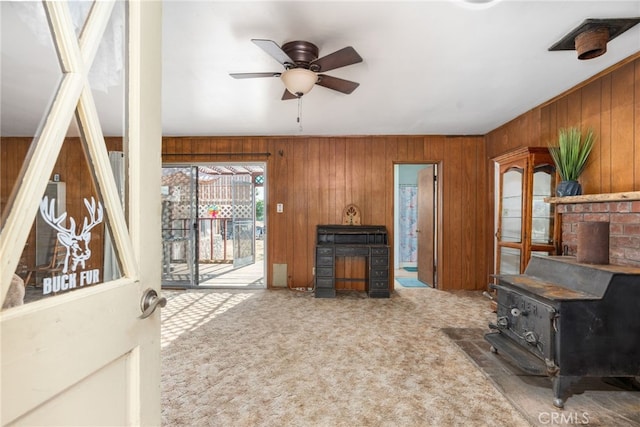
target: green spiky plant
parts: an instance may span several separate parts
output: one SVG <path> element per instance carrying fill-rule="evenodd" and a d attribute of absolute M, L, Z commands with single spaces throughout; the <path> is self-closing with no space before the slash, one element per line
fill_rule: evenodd
<path fill-rule="evenodd" d="M 572 127 L 567 129 L 563 128 L 559 130 L 557 144 L 550 144 L 549 151 L 553 159 L 560 177 L 564 181 L 576 181 L 583 171 L 586 166 L 587 160 L 594 145 L 595 139 L 592 129 L 589 129 L 584 137 L 579 129 L 575 127 Z"/>

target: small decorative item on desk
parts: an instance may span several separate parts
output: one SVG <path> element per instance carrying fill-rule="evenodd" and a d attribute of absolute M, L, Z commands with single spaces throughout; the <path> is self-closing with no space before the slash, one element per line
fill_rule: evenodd
<path fill-rule="evenodd" d="M 582 194 L 582 189 L 578 179 L 586 167 L 586 163 L 594 144 L 595 138 L 591 129 L 589 129 L 584 137 L 578 128 L 574 127 L 567 129 L 563 128 L 559 130 L 557 143 L 549 143 L 549 151 L 555 163 L 558 174 L 560 175 L 561 181 L 556 188 L 556 194 L 558 197 L 573 196 Z"/>
<path fill-rule="evenodd" d="M 360 210 L 355 204 L 350 204 L 344 208 L 343 213 L 343 225 L 361 225 L 361 215 Z"/>

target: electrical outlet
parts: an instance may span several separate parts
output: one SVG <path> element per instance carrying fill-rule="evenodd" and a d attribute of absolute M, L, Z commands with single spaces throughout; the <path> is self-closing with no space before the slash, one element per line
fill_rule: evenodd
<path fill-rule="evenodd" d="M 282 203 L 278 203 L 276 207 L 277 209 L 277 213 L 283 213 L 283 205 Z"/>
<path fill-rule="evenodd" d="M 316 271 L 315 267 L 312 267 L 312 275 L 316 276 L 315 275 L 315 269 Z"/>

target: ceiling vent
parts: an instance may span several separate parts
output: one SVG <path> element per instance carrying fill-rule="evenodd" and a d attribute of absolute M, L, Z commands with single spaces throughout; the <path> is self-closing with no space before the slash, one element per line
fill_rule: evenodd
<path fill-rule="evenodd" d="M 587 19 L 581 24 L 562 38 L 562 39 L 549 48 L 549 51 L 570 50 L 576 50 L 578 55 L 578 59 L 583 60 L 595 58 L 605 53 L 607 49 L 607 43 L 640 22 L 640 17 L 636 18 L 600 19 Z"/>

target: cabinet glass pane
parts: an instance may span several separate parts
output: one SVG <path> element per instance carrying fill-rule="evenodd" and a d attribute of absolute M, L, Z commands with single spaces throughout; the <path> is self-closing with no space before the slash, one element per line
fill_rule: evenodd
<path fill-rule="evenodd" d="M 502 247 L 500 250 L 500 274 L 520 274 L 520 250 L 512 248 Z"/>
<path fill-rule="evenodd" d="M 503 174 L 503 180 L 502 187 L 503 197 L 522 197 L 522 188 L 523 170 L 518 168 L 512 168 Z"/>
<path fill-rule="evenodd" d="M 502 228 L 500 236 L 502 242 L 514 242 L 518 243 L 521 242 L 521 217 L 515 218 L 502 218 Z"/>
<path fill-rule="evenodd" d="M 545 244 L 549 244 L 553 242 L 553 229 L 554 205 L 544 202 L 544 198 L 552 196 L 555 186 L 555 177 L 553 167 L 547 165 L 535 167 L 533 178 L 532 213 L 532 243 Z"/>
<path fill-rule="evenodd" d="M 503 174 L 501 207 L 502 205 L 501 218 L 501 241 L 510 242 L 520 242 L 522 233 L 522 190 L 523 170 L 513 168 Z"/>

